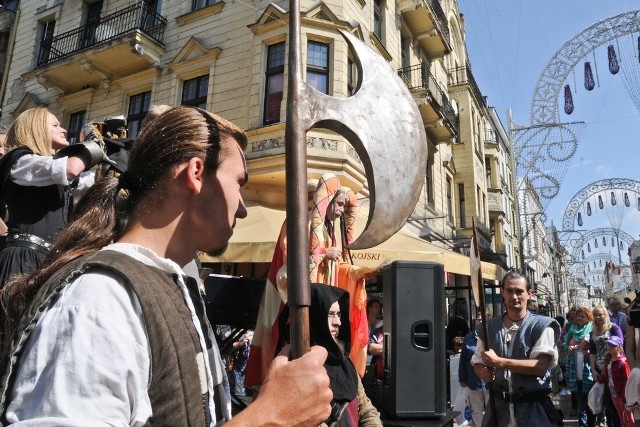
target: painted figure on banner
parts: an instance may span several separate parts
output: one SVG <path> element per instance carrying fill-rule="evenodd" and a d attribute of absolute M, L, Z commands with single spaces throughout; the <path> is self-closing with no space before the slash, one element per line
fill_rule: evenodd
<path fill-rule="evenodd" d="M 352 296 L 350 304 L 350 317 L 352 342 L 349 356 L 361 378 L 366 368 L 366 351 L 368 340 L 368 326 L 366 308 L 366 292 L 364 286 L 364 278 L 372 273 L 372 269 L 360 268 L 352 265 L 347 245 L 354 240 L 354 226 L 359 206 L 355 192 L 341 184 L 337 176 L 327 172 L 318 180 L 309 181 L 309 244 L 310 281 L 339 287 L 349 292 Z M 279 339 L 277 323 L 279 315 L 287 301 L 287 237 L 285 220 L 277 242 L 259 312 L 252 349 L 245 378 L 245 385 L 250 386 L 261 384 L 275 353 L 276 344 Z"/>

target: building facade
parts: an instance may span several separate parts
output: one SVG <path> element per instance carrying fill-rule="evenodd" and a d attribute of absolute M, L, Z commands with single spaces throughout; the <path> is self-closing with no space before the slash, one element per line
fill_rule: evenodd
<path fill-rule="evenodd" d="M 122 114 L 127 118 L 129 136 L 135 138 L 151 104 L 190 105 L 208 109 L 244 127 L 249 137 L 247 156 L 250 179 L 243 194 L 248 204 L 283 211 L 285 206 L 284 140 L 288 69 L 288 1 L 227 2 L 220 0 L 163 1 L 159 0 L 40 0 L 20 2 L 10 29 L 16 36 L 3 80 L 2 123 L 9 124 L 20 112 L 37 105 L 46 105 L 68 130 L 69 140 L 75 142 L 84 123 Z M 467 269 L 447 269 L 447 254 L 467 254 L 473 219 L 477 227 L 483 259 L 491 262 L 482 269 L 491 284 L 507 269 L 521 264 L 514 183 L 513 148 L 496 112 L 487 103 L 473 77 L 466 50 L 464 22 L 455 0 L 330 0 L 319 2 L 301 1 L 303 76 L 318 91 L 337 97 L 348 97 L 357 89 L 357 60 L 337 30 L 352 32 L 379 53 L 407 85 L 421 113 L 428 140 L 428 160 L 421 197 L 404 230 L 439 250 L 447 271 L 447 286 L 461 289 L 454 294 L 470 298 Z M 324 129 L 315 129 L 307 133 L 309 179 L 332 171 L 366 203 L 369 193 L 364 168 L 354 149 L 342 136 Z M 260 276 L 265 271 L 253 269 L 251 274 Z"/>

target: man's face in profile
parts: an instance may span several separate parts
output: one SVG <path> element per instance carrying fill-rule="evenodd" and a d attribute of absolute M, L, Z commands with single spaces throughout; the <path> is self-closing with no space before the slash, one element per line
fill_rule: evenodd
<path fill-rule="evenodd" d="M 327 214 L 326 216 L 328 220 L 332 221 L 341 217 L 344 213 L 346 202 L 347 197 L 346 193 L 339 193 L 333 200 L 329 205 L 327 209 Z"/>

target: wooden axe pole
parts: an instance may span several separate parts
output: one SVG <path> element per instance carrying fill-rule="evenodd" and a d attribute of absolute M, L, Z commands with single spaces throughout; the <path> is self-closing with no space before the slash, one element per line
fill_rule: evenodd
<path fill-rule="evenodd" d="M 306 184 L 307 180 L 306 167 L 307 163 L 306 142 L 306 130 L 302 125 L 300 104 L 301 100 L 302 73 L 301 66 L 301 25 L 299 0 L 289 0 L 289 37 L 288 88 L 286 109 L 285 152 L 286 192 L 286 210 L 288 243 L 287 272 L 288 281 L 287 294 L 291 320 L 291 358 L 298 358 L 309 351 L 309 317 L 310 295 L 309 260 L 309 244 L 307 200 Z"/>
<path fill-rule="evenodd" d="M 476 305 L 480 312 L 482 323 L 482 338 L 486 350 L 490 350 L 488 328 L 486 314 L 486 305 L 484 287 L 482 274 L 481 261 L 479 250 L 475 223 L 475 219 L 472 218 L 472 234 L 471 255 L 476 262 L 472 262 L 471 275 L 472 289 Z M 489 402 L 493 416 L 493 426 L 497 427 L 497 416 L 495 400 L 495 394 L 492 382 L 488 383 L 489 395 Z"/>

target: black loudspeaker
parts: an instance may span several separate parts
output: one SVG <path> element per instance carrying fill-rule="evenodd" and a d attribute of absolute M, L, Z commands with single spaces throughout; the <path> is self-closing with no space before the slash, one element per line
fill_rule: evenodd
<path fill-rule="evenodd" d="M 392 418 L 430 418 L 441 417 L 446 414 L 446 377 L 445 320 L 444 272 L 442 264 L 428 262 L 396 261 L 383 268 L 381 275 L 384 295 L 384 378 L 379 389 L 380 396 L 379 405 L 385 416 Z"/>

